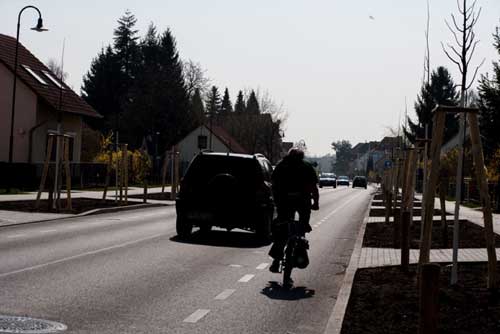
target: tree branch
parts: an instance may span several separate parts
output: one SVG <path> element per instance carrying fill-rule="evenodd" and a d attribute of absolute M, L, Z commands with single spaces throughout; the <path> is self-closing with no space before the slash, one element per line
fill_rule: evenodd
<path fill-rule="evenodd" d="M 446 49 L 443 43 L 441 41 L 441 45 L 444 52 L 449 59 L 459 67 L 461 73 L 463 73 L 461 64 L 452 57 L 451 56 Z"/>
<path fill-rule="evenodd" d="M 449 24 L 447 20 L 445 20 L 445 22 L 448 28 L 453 35 L 457 44 L 461 47 L 462 47 L 461 42 L 460 42 L 456 33 Z"/>
<path fill-rule="evenodd" d="M 467 91 L 470 87 L 471 87 L 474 82 L 477 75 L 479 69 L 484 63 L 486 59 L 484 57 L 482 61 L 476 68 L 474 74 L 470 83 L 466 88 Z"/>
<path fill-rule="evenodd" d="M 463 33 L 463 32 L 460 27 L 459 27 L 457 23 L 454 15 L 452 13 L 451 16 L 456 30 L 462 33 Z"/>

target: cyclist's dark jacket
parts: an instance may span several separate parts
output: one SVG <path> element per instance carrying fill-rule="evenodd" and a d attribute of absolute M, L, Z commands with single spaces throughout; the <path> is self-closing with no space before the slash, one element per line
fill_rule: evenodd
<path fill-rule="evenodd" d="M 304 205 L 309 209 L 311 206 L 311 198 L 317 200 L 318 198 L 317 184 L 318 180 L 317 174 L 313 166 L 308 162 L 292 156 L 287 156 L 278 163 L 273 172 L 272 177 L 273 193 L 275 202 L 278 206 L 283 205 L 287 205 L 291 195 L 298 199 Z"/>

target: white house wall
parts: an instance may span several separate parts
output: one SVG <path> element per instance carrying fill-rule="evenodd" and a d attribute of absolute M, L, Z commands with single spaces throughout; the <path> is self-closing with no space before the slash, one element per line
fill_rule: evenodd
<path fill-rule="evenodd" d="M 180 155 L 180 161 L 185 163 L 191 161 L 195 155 L 199 153 L 200 151 L 198 147 L 198 135 L 207 135 L 207 145 L 210 149 L 210 132 L 205 126 L 200 126 L 189 134 L 181 141 L 177 144 Z M 220 140 L 214 135 L 212 135 L 212 151 L 217 152 L 230 152 L 231 150 Z"/>
<path fill-rule="evenodd" d="M 13 136 L 14 137 L 13 148 L 13 162 L 28 162 L 29 137 L 29 129 L 35 125 L 36 116 L 37 100 L 37 95 L 18 78 L 16 90 L 16 105 Z M 0 161 L 8 161 L 11 118 L 13 83 L 14 78 L 13 73 L 0 63 Z M 20 66 L 17 71 L 23 70 Z"/>

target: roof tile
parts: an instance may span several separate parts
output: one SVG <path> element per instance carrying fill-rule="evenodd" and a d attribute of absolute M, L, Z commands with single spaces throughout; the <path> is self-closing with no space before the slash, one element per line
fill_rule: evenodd
<path fill-rule="evenodd" d="M 18 65 L 17 72 L 18 78 L 34 91 L 39 97 L 55 110 L 59 110 L 60 89 L 45 76 L 41 71 L 47 71 L 55 77 L 58 77 L 51 71 L 27 49 L 19 42 L 18 57 Z M 61 110 L 65 112 L 92 117 L 103 117 L 98 113 L 69 87 L 63 83 L 62 100 Z M 14 72 L 14 68 L 16 39 L 6 35 L 0 34 L 0 62 L 4 64 L 10 71 Z M 43 85 L 25 70 L 22 69 L 21 65 L 27 65 L 49 84 Z"/>

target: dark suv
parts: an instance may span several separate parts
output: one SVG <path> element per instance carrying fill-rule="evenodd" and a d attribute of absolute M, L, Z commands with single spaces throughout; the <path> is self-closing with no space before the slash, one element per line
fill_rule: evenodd
<path fill-rule="evenodd" d="M 195 157 L 190 164 L 181 182 L 180 190 L 176 200 L 177 219 L 176 226 L 178 237 L 185 238 L 191 234 L 193 226 L 198 226 L 202 232 L 207 232 L 214 226 L 229 229 L 240 228 L 255 231 L 261 240 L 270 241 L 271 223 L 274 216 L 274 205 L 271 188 L 271 179 L 272 167 L 269 161 L 261 154 L 251 155 L 227 153 L 210 153 L 202 152 Z"/>

